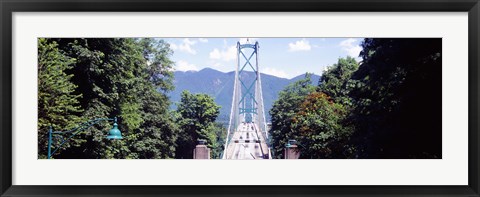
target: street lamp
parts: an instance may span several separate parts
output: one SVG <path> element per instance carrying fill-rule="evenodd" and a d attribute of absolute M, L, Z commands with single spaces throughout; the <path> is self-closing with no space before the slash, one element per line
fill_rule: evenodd
<path fill-rule="evenodd" d="M 106 138 L 109 139 L 115 140 L 116 139 L 123 139 L 122 134 L 121 136 L 121 132 L 118 128 L 117 119 L 116 117 L 114 118 L 100 118 L 88 121 L 80 124 L 80 126 L 68 131 L 53 131 L 52 127 L 50 125 L 48 136 L 48 159 L 50 159 L 53 154 L 64 144 L 74 136 L 78 134 L 80 132 L 102 121 L 114 121 L 113 128 L 109 130 L 108 134 Z M 67 138 L 63 138 L 63 140 L 53 151 L 51 150 L 52 142 L 52 136 L 55 135 L 62 135 L 65 134 L 71 134 Z"/>
<path fill-rule="evenodd" d="M 297 145 L 297 141 L 292 139 L 289 139 L 286 145 L 285 144 L 286 148 L 289 148 L 295 145 Z"/>

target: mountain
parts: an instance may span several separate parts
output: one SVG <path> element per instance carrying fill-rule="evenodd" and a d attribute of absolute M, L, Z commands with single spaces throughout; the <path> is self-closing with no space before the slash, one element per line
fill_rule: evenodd
<path fill-rule="evenodd" d="M 205 93 L 215 98 L 216 103 L 221 106 L 220 113 L 218 121 L 223 122 L 228 122 L 231 109 L 235 73 L 234 71 L 226 73 L 209 68 L 205 68 L 199 71 L 178 71 L 174 72 L 174 82 L 175 90 L 169 93 L 169 95 L 173 103 L 172 109 L 176 108 L 175 102 L 176 103 L 180 102 L 181 94 L 182 90 L 187 90 L 192 93 Z M 268 112 L 271 108 L 275 100 L 277 100 L 278 94 L 286 85 L 304 78 L 304 75 L 300 75 L 291 79 L 287 79 L 261 73 L 262 87 L 266 119 L 270 121 L 270 116 Z M 241 76 L 247 83 L 255 78 L 254 72 L 244 71 Z M 312 75 L 312 84 L 316 85 L 320 77 L 317 75 Z"/>

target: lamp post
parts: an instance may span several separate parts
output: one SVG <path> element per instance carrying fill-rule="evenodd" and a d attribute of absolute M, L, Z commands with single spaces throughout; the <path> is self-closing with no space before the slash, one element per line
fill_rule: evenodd
<path fill-rule="evenodd" d="M 109 130 L 108 134 L 106 138 L 109 139 L 115 140 L 116 139 L 123 139 L 123 138 L 119 129 L 118 128 L 117 119 L 116 117 L 114 118 L 100 118 L 88 121 L 80 124 L 80 126 L 68 131 L 53 131 L 52 127 L 50 126 L 48 134 L 48 159 L 50 159 L 55 152 L 64 144 L 69 140 L 80 132 L 100 122 L 105 121 L 114 121 L 113 128 Z M 71 134 L 67 138 L 63 138 L 63 139 L 60 143 L 53 151 L 51 150 L 52 146 L 52 139 L 53 135 L 63 135 L 65 134 Z"/>

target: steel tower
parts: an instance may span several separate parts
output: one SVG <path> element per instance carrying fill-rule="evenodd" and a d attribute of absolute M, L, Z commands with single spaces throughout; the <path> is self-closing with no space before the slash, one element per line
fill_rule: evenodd
<path fill-rule="evenodd" d="M 268 139 L 267 129 L 262 92 L 261 77 L 259 69 L 259 43 L 252 44 L 248 43 L 242 44 L 237 41 L 237 62 L 234 83 L 234 89 L 232 99 L 232 105 L 225 149 L 223 157 L 226 158 L 228 148 L 230 143 L 232 143 L 232 138 L 235 132 L 237 132 L 240 125 L 243 124 L 255 125 L 255 130 L 262 136 L 258 136 L 258 139 L 262 139 L 264 142 L 259 142 L 265 144 L 261 147 L 266 147 L 265 141 Z M 266 155 L 270 155 L 268 150 L 262 150 Z"/>

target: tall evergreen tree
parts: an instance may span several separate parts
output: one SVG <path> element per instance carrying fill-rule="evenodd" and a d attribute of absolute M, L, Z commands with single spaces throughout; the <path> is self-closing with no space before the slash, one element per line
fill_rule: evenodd
<path fill-rule="evenodd" d="M 173 75 L 172 71 L 173 63 L 169 58 L 173 53 L 166 42 L 150 38 L 136 40 L 143 51 L 143 55 L 146 61 L 145 74 L 143 82 L 146 83 L 142 92 L 139 96 L 142 100 L 142 116 L 144 121 L 140 127 L 141 134 L 133 145 L 139 158 L 173 158 L 175 155 L 175 143 L 178 133 L 178 127 L 174 121 L 173 112 L 169 111 L 170 102 L 166 94 L 173 89 Z"/>
<path fill-rule="evenodd" d="M 71 82 L 72 74 L 66 74 L 65 71 L 71 68 L 73 63 L 75 63 L 75 59 L 66 56 L 59 50 L 57 42 L 48 42 L 47 39 L 41 38 L 38 41 L 38 150 L 39 158 L 45 158 L 47 154 L 48 130 L 50 126 L 57 131 L 67 130 L 75 127 L 81 120 L 79 116 L 82 111 L 80 107 L 78 99 L 83 95 L 75 93 L 76 85 Z M 66 144 L 60 150 L 70 147 L 71 145 L 78 146 L 84 140 L 76 139 Z M 56 148 L 54 143 L 53 149 Z"/>

